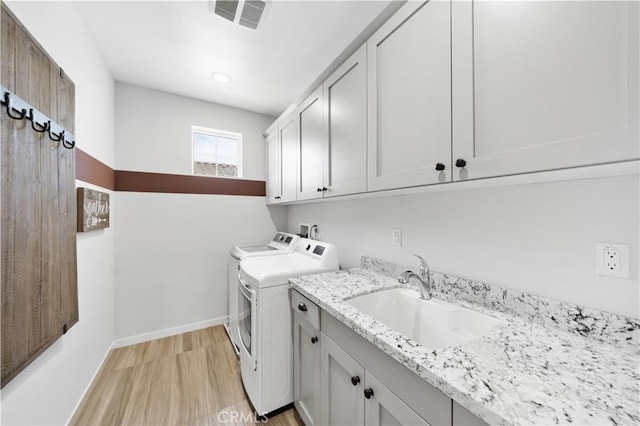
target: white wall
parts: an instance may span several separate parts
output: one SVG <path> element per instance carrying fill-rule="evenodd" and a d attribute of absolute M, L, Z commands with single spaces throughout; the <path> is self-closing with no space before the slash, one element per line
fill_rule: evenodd
<path fill-rule="evenodd" d="M 191 125 L 235 132 L 243 134 L 243 178 L 247 179 L 264 180 L 266 175 L 264 154 L 265 144 L 262 133 L 275 119 L 274 117 L 158 91 L 127 84 L 117 83 L 116 88 L 117 107 L 116 114 L 116 137 L 118 142 L 116 146 L 116 169 L 175 174 L 192 174 Z"/>
<path fill-rule="evenodd" d="M 630 176 L 429 193 L 424 194 L 291 206 L 288 213 L 288 231 L 296 231 L 300 222 L 319 224 L 321 238 L 338 246 L 342 268 L 356 267 L 363 253 L 407 264 L 417 264 L 411 255 L 417 253 L 425 257 L 434 270 L 587 306 L 640 319 L 638 279 L 639 185 L 637 176 Z M 631 280 L 595 276 L 595 242 L 614 242 L 630 244 Z M 403 247 L 391 246 L 391 228 L 401 228 L 403 232 Z"/>
<path fill-rule="evenodd" d="M 286 227 L 285 208 L 266 208 L 264 197 L 178 194 L 157 194 L 117 192 L 118 215 L 116 219 L 116 304 L 117 308 L 116 333 L 120 339 L 210 320 L 222 320 L 227 314 L 227 258 L 229 249 L 236 244 L 266 243 L 278 229 Z M 262 132 L 273 121 L 272 117 L 124 84 L 117 84 L 116 97 L 116 163 L 118 169 L 153 172 L 191 174 L 191 126 L 195 125 L 243 133 L 244 177 L 265 180 L 265 148 Z"/>
<path fill-rule="evenodd" d="M 236 244 L 251 244 L 268 242 L 276 230 L 263 197 L 181 194 L 133 193 L 117 192 L 119 214 L 116 219 L 117 239 L 116 243 L 117 275 L 116 299 L 117 307 L 116 328 L 118 337 L 127 337 L 210 320 L 223 319 L 227 314 L 227 258 L 229 249 Z"/>
<path fill-rule="evenodd" d="M 109 229 L 77 235 L 78 264 L 79 322 L 2 389 L 2 424 L 63 424 L 68 420 L 114 339 L 114 227 Z M 76 103 L 76 136 L 77 146 L 107 164 L 113 165 L 114 153 L 114 82 L 71 2 L 31 2 L 7 1 L 9 7 L 75 83 Z M 81 182 L 77 185 L 100 189 Z M 112 202 L 112 216 L 115 212 L 115 203 Z"/>

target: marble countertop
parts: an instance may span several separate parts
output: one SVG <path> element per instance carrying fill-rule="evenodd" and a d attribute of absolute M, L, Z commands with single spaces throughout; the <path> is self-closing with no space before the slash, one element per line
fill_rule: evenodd
<path fill-rule="evenodd" d="M 503 320 L 500 324 L 482 336 L 459 345 L 436 350 L 426 348 L 344 302 L 353 297 L 389 288 L 408 287 L 387 276 L 365 270 L 353 270 L 319 274 L 291 279 L 294 288 L 346 325 L 489 424 L 640 424 L 640 356 L 638 351 L 630 351 L 573 333 L 539 324 L 514 315 L 495 311 L 463 301 L 456 302 L 460 305 L 490 314 Z"/>

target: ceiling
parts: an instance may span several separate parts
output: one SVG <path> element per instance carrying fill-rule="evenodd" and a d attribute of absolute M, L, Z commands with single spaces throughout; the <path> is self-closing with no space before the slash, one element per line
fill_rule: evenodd
<path fill-rule="evenodd" d="M 232 23 L 210 12 L 207 1 L 91 1 L 75 3 L 78 10 L 114 77 L 118 81 L 277 116 L 293 103 L 375 18 L 388 5 L 389 1 L 349 1 L 335 0 L 313 1 L 304 0 L 290 1 L 276 0 L 271 3 L 258 30 L 251 30 Z M 231 75 L 232 81 L 225 85 L 215 82 L 210 76 L 215 70 Z"/>

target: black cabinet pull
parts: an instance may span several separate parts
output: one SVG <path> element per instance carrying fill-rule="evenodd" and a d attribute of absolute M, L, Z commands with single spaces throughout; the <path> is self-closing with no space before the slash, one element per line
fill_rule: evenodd
<path fill-rule="evenodd" d="M 360 383 L 360 379 L 359 376 L 352 376 L 351 379 L 351 383 L 355 386 L 356 386 Z"/>
<path fill-rule="evenodd" d="M 368 388 L 364 390 L 364 395 L 366 399 L 372 399 L 370 398 L 374 395 L 374 391 L 370 388 Z"/>
<path fill-rule="evenodd" d="M 318 337 L 317 336 L 313 336 L 312 338 L 311 336 L 311 343 L 313 344 L 317 343 L 318 339 Z"/>
<path fill-rule="evenodd" d="M 317 190 L 317 192 L 321 192 L 324 190 L 322 188 L 318 187 Z"/>
<path fill-rule="evenodd" d="M 322 192 L 324 192 L 328 190 L 328 188 L 326 187 L 322 187 Z"/>
<path fill-rule="evenodd" d="M 446 170 L 445 169 L 445 165 L 442 163 L 437 163 L 435 166 L 435 170 L 440 171 Z"/>
<path fill-rule="evenodd" d="M 276 201 L 277 200 L 281 199 L 281 196 L 275 196 Z"/>
<path fill-rule="evenodd" d="M 298 309 L 301 311 L 306 312 L 307 310 L 307 306 L 303 303 L 302 302 L 298 304 Z"/>
<path fill-rule="evenodd" d="M 456 160 L 455 165 L 457 167 L 462 168 L 466 166 L 466 162 L 465 160 L 460 158 Z"/>

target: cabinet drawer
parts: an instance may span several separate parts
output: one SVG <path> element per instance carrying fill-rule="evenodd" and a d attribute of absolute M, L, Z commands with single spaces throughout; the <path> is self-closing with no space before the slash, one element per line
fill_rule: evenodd
<path fill-rule="evenodd" d="M 318 306 L 296 291 L 292 289 L 291 306 L 293 312 L 301 318 L 305 319 L 311 326 L 318 330 L 320 329 L 320 315 Z"/>

